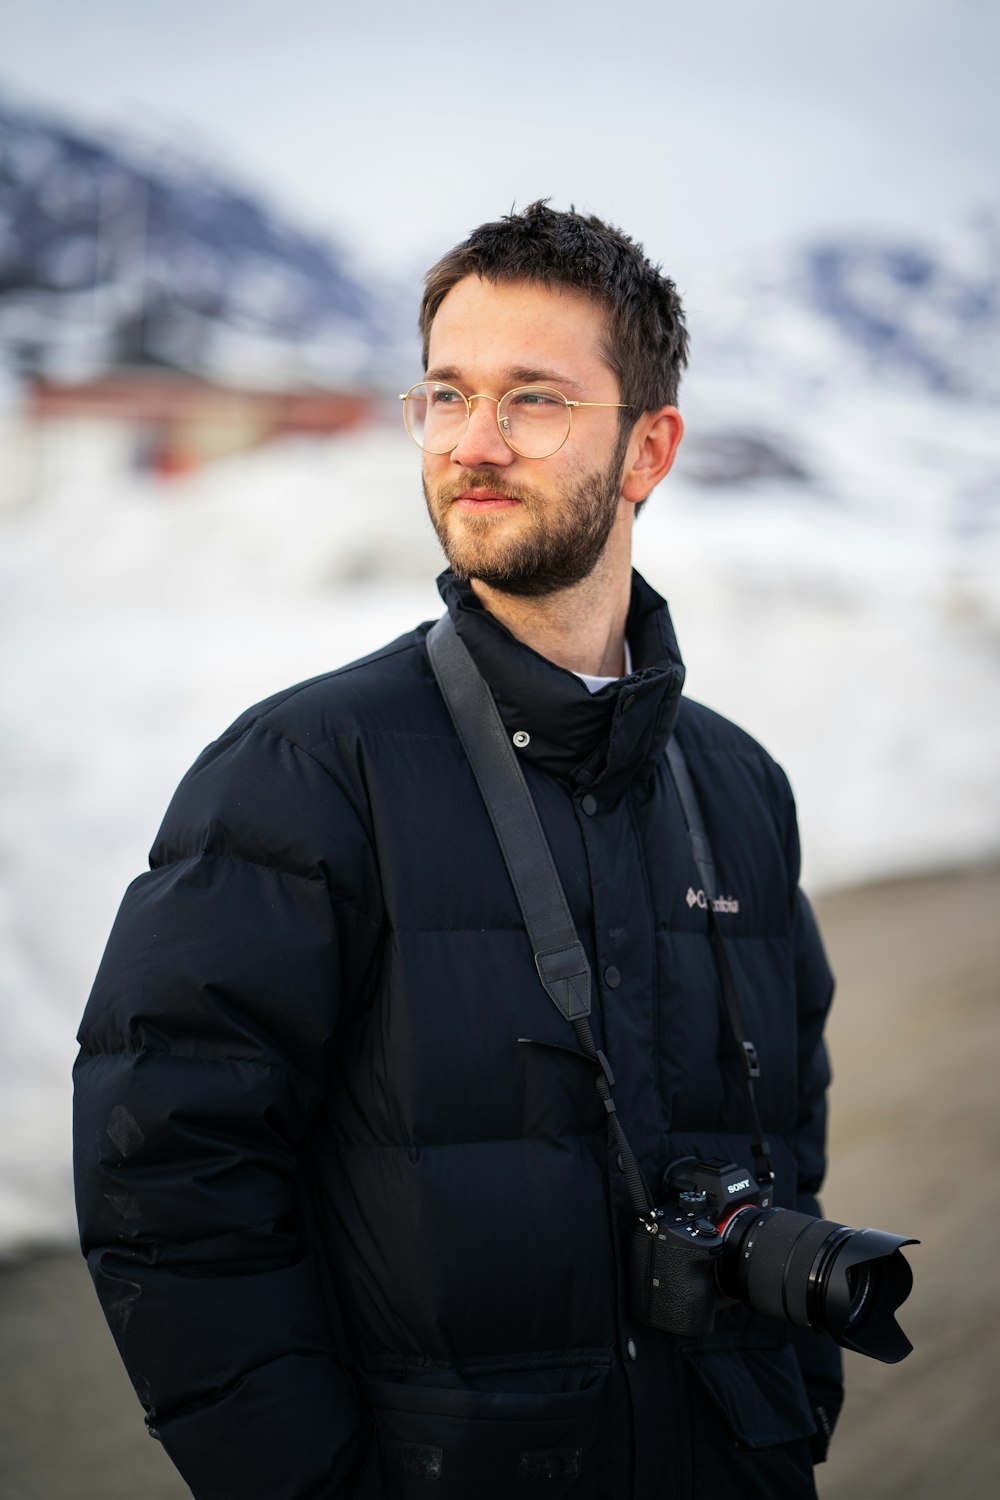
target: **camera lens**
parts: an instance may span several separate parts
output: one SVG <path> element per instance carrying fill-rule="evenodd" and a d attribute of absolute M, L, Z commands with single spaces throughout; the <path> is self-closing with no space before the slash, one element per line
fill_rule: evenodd
<path fill-rule="evenodd" d="M 913 1349 L 893 1316 L 912 1288 L 912 1272 L 899 1247 L 916 1241 L 873 1229 L 854 1230 L 840 1224 L 781 1209 L 762 1210 L 748 1205 L 735 1213 L 724 1228 L 723 1253 L 716 1273 L 722 1293 L 750 1306 L 754 1311 L 830 1335 L 837 1343 L 888 1363 L 897 1363 Z"/>

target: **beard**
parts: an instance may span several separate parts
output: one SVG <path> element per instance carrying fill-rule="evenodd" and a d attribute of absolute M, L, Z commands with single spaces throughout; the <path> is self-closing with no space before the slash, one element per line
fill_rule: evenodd
<path fill-rule="evenodd" d="M 429 515 L 452 572 L 461 578 L 474 579 L 499 592 L 520 597 L 541 597 L 571 587 L 590 575 L 604 552 L 618 512 L 622 469 L 630 431 L 620 433 L 608 467 L 584 477 L 557 495 L 548 495 L 524 485 L 508 483 L 501 470 L 486 468 L 463 470 L 458 477 L 432 494 L 424 477 L 423 487 Z M 517 499 L 528 522 L 515 537 L 502 534 L 503 521 L 508 512 L 478 516 L 463 515 L 457 523 L 451 513 L 451 502 L 460 494 L 480 489 Z"/>

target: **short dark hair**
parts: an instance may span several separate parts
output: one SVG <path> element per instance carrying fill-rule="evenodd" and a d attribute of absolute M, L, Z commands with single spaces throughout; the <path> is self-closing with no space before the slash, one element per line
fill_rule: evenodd
<path fill-rule="evenodd" d="M 606 307 L 608 317 L 602 352 L 619 383 L 621 399 L 634 409 L 620 412 L 622 429 L 631 429 L 639 414 L 676 402 L 681 373 L 687 362 L 688 338 L 681 302 L 674 283 L 649 261 L 642 247 L 618 229 L 593 216 L 549 209 L 547 200 L 538 200 L 522 210 L 481 226 L 428 270 L 419 318 L 425 369 L 432 322 L 447 292 L 463 278 L 472 274 L 492 282 L 528 281 L 578 290 Z"/>

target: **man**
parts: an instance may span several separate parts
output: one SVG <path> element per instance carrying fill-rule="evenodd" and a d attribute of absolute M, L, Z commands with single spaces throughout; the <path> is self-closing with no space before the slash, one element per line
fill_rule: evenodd
<path fill-rule="evenodd" d="M 378 653 L 254 707 L 203 754 L 176 792 L 144 875 L 126 893 L 84 1020 L 77 1073 L 76 1155 L 81 1237 L 106 1314 L 153 1430 L 200 1500 L 317 1500 L 321 1497 L 645 1497 L 807 1496 L 838 1400 L 836 1347 L 808 1334 L 794 1353 L 787 1325 L 731 1302 L 706 1337 L 678 1339 L 629 1317 L 626 1255 L 637 1217 L 590 1064 L 540 986 L 520 909 L 484 803 L 431 670 L 424 625 Z M 813 1212 L 822 1175 L 826 1062 L 821 1035 L 832 984 L 809 908 L 797 892 L 798 850 L 793 804 L 783 773 L 743 732 L 681 696 L 683 672 L 665 605 L 629 566 L 634 514 L 670 468 L 683 430 L 675 395 L 688 344 L 676 291 L 629 239 L 597 220 L 537 205 L 479 230 L 430 271 L 421 314 L 426 373 L 403 401 L 407 429 L 421 447 L 426 505 L 450 564 L 440 592 L 513 741 L 594 977 L 592 1032 L 612 1071 L 619 1119 L 654 1196 L 668 1164 L 689 1154 L 749 1163 L 749 1108 L 723 1014 L 709 919 L 664 747 L 675 733 L 699 796 L 720 882 L 719 918 L 760 1062 L 757 1096 L 777 1175 L 777 1203 Z"/>

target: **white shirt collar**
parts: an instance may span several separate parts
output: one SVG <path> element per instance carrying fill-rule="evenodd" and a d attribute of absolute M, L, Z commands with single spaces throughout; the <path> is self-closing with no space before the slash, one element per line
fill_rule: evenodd
<path fill-rule="evenodd" d="M 581 673 L 575 673 L 592 694 L 609 684 L 620 680 L 618 676 L 597 676 Z M 631 653 L 629 643 L 626 637 L 624 644 L 624 675 L 629 676 L 632 671 Z"/>

